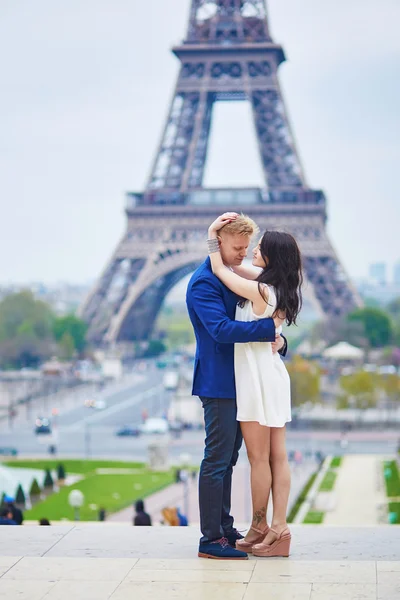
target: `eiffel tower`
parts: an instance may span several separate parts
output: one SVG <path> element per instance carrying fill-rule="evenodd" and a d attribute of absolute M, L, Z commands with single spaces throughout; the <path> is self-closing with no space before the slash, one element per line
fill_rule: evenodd
<path fill-rule="evenodd" d="M 314 299 L 323 314 L 330 318 L 341 316 L 361 303 L 343 270 L 326 234 L 326 201 L 323 191 L 308 188 L 291 131 L 277 75 L 278 67 L 285 59 L 284 51 L 270 36 L 265 0 L 191 0 L 187 38 L 172 51 L 181 63 L 176 89 L 158 150 L 144 193 L 127 193 L 127 230 L 80 311 L 89 326 L 89 338 L 96 344 L 112 344 L 148 338 L 164 299 L 174 285 L 203 261 L 206 253 L 205 241 L 208 224 L 219 214 L 227 210 L 243 211 L 254 219 L 262 229 L 281 229 L 291 232 L 299 242 L 304 258 L 306 277 Z M 246 101 L 251 103 L 265 183 L 264 188 L 204 188 L 202 184 L 214 103 L 219 101 Z"/>

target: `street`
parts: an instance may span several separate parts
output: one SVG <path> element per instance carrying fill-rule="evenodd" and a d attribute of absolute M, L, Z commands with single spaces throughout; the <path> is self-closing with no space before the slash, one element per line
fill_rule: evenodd
<path fill-rule="evenodd" d="M 19 456 L 46 457 L 51 444 L 56 445 L 57 455 L 80 458 L 101 457 L 142 461 L 146 460 L 148 444 L 161 437 L 145 435 L 137 437 L 117 437 L 116 433 L 120 427 L 139 425 L 142 421 L 142 411 L 146 412 L 148 416 L 161 416 L 167 412 L 172 392 L 163 390 L 162 375 L 153 362 L 149 362 L 145 370 L 135 370 L 121 382 L 111 384 L 102 390 L 83 391 L 75 392 L 61 404 L 53 406 L 48 398 L 44 407 L 35 407 L 36 415 L 32 410 L 30 415 L 24 413 L 12 426 L 7 422 L 0 423 L 0 446 L 17 448 Z M 323 454 L 368 453 L 393 455 L 396 451 L 399 434 L 395 432 L 367 432 L 353 431 L 347 435 L 343 443 L 339 432 L 307 430 L 288 430 L 287 437 L 288 452 L 299 450 L 305 455 L 319 451 Z M 186 430 L 177 438 L 167 433 L 169 461 L 177 463 L 181 454 L 190 454 L 194 465 L 201 461 L 204 444 L 204 432 L 200 430 Z M 49 414 L 56 408 L 59 414 L 53 418 L 53 435 L 35 435 L 34 430 L 34 418 L 44 414 L 42 408 Z M 85 407 L 84 401 L 92 398 L 106 402 L 103 410 Z M 193 402 L 200 401 L 193 397 Z"/>

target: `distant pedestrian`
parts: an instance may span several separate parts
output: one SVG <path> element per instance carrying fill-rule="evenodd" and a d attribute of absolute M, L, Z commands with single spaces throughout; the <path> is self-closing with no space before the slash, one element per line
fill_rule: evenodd
<path fill-rule="evenodd" d="M 12 514 L 12 518 L 16 523 L 17 525 L 21 525 L 23 522 L 23 514 L 21 510 L 15 505 L 15 500 L 13 497 L 9 496 L 5 496 L 4 501 L 5 507 L 10 509 L 8 510 L 10 510 Z"/>
<path fill-rule="evenodd" d="M 145 512 L 143 500 L 137 500 L 135 507 L 136 515 L 135 513 L 133 524 L 136 526 L 151 526 L 152 524 L 151 518 L 149 514 Z"/>
<path fill-rule="evenodd" d="M 0 525 L 17 525 L 17 523 L 13 519 L 11 510 L 7 507 L 6 507 L 1 510 L 0 515 Z"/>
<path fill-rule="evenodd" d="M 39 520 L 39 525 L 42 526 L 50 526 L 51 524 L 49 520 L 45 518 L 43 518 Z"/>
<path fill-rule="evenodd" d="M 98 514 L 99 521 L 105 521 L 106 519 L 106 510 L 104 508 L 100 508 L 99 511 L 99 516 Z"/>
<path fill-rule="evenodd" d="M 186 516 L 181 513 L 179 508 L 178 507 L 176 512 L 179 520 L 179 526 L 188 526 L 188 520 Z"/>

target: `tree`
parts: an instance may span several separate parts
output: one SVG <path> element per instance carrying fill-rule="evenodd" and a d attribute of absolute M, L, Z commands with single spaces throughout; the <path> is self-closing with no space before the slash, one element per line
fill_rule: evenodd
<path fill-rule="evenodd" d="M 45 303 L 35 299 L 31 291 L 24 291 L 16 294 L 11 294 L 5 297 L 0 303 L 0 365 L 4 368 L 16 368 L 36 366 L 41 362 L 49 358 L 54 352 L 54 344 L 52 332 L 52 326 L 54 317 L 51 308 Z"/>
<path fill-rule="evenodd" d="M 400 346 L 400 298 L 397 298 L 388 304 L 387 308 L 392 320 L 394 332 L 393 335 L 393 340 L 395 345 Z"/>
<path fill-rule="evenodd" d="M 316 402 L 320 397 L 320 369 L 315 363 L 306 360 L 297 355 L 295 355 L 290 363 L 287 364 L 288 371 L 290 376 L 292 402 L 293 406 L 299 406 L 307 402 Z"/>
<path fill-rule="evenodd" d="M 387 307 L 389 313 L 396 321 L 400 321 L 400 297 L 399 297 L 390 302 Z"/>
<path fill-rule="evenodd" d="M 31 497 L 32 498 L 40 496 L 41 492 L 41 489 L 38 483 L 36 478 L 34 478 L 31 485 L 29 493 Z"/>
<path fill-rule="evenodd" d="M 20 483 L 17 489 L 15 500 L 15 503 L 18 505 L 25 506 L 26 502 L 25 494 L 21 485 Z"/>
<path fill-rule="evenodd" d="M 59 344 L 60 350 L 60 356 L 64 359 L 68 360 L 72 358 L 74 354 L 75 350 L 75 346 L 74 341 L 70 333 L 65 332 L 61 339 Z"/>
<path fill-rule="evenodd" d="M 365 337 L 366 337 L 370 346 L 376 348 L 382 347 L 390 343 L 393 335 L 393 328 L 389 317 L 383 310 L 374 308 L 364 308 L 353 311 L 348 317 L 349 323 L 356 322 L 362 323 Z"/>
<path fill-rule="evenodd" d="M 380 386 L 384 392 L 387 399 L 392 407 L 395 408 L 400 398 L 400 376 L 394 373 L 393 374 L 383 375 L 380 378 Z"/>
<path fill-rule="evenodd" d="M 60 463 L 57 467 L 57 477 L 58 481 L 64 481 L 66 477 L 66 473 L 64 465 Z"/>
<path fill-rule="evenodd" d="M 74 349 L 80 353 L 86 348 L 86 337 L 87 327 L 86 323 L 73 314 L 69 314 L 55 319 L 53 327 L 54 336 L 58 342 L 62 342 L 64 339 L 64 347 L 65 345 L 65 336 L 67 336 L 69 346 L 72 339 Z"/>
<path fill-rule="evenodd" d="M 340 385 L 344 392 L 344 397 L 346 398 L 349 406 L 353 402 L 356 408 L 367 408 L 375 406 L 377 398 L 379 382 L 376 375 L 372 373 L 361 370 L 351 374 L 340 377 Z M 342 395 L 342 402 L 344 399 Z"/>
<path fill-rule="evenodd" d="M 166 348 L 165 344 L 160 340 L 155 339 L 148 341 L 148 345 L 143 355 L 145 357 L 155 357 L 165 352 L 167 348 Z"/>
<path fill-rule="evenodd" d="M 54 484 L 53 479 L 51 473 L 49 469 L 47 469 L 46 472 L 44 482 L 44 488 L 48 489 L 52 489 Z"/>

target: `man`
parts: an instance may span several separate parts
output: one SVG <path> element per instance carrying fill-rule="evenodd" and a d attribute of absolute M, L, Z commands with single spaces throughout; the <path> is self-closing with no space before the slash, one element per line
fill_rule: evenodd
<path fill-rule="evenodd" d="M 23 521 L 23 514 L 21 510 L 15 505 L 15 500 L 14 498 L 10 496 L 6 496 L 4 499 L 4 503 L 9 510 L 10 510 L 12 514 L 12 518 L 16 523 L 18 525 L 22 525 Z"/>
<path fill-rule="evenodd" d="M 243 538 L 233 526 L 233 518 L 230 514 L 232 470 L 237 461 L 242 438 L 239 424 L 236 420 L 236 399 L 234 365 L 234 344 L 252 342 L 274 342 L 274 350 L 286 354 L 286 343 L 284 339 L 275 335 L 275 328 L 282 324 L 281 319 L 263 319 L 251 322 L 234 321 L 238 298 L 213 275 L 208 257 L 192 276 L 188 286 L 186 302 L 189 314 L 195 333 L 197 343 L 192 394 L 199 396 L 203 405 L 206 434 L 204 458 L 201 465 L 199 480 L 200 525 L 203 536 L 200 540 L 199 557 L 230 559 L 247 559 L 247 554 L 235 549 L 236 540 Z M 219 231 L 220 250 L 223 262 L 228 267 L 239 266 L 246 257 L 251 238 L 257 227 L 251 219 L 242 215 Z"/>
<path fill-rule="evenodd" d="M 133 524 L 136 526 L 150 526 L 152 525 L 151 518 L 149 514 L 145 512 L 144 508 L 144 504 L 143 500 L 137 500 L 135 507 L 136 515 L 135 515 Z"/>
<path fill-rule="evenodd" d="M 0 515 L 0 525 L 17 525 L 17 523 L 13 520 L 12 515 L 12 513 L 10 509 L 6 507 L 1 510 Z"/>

